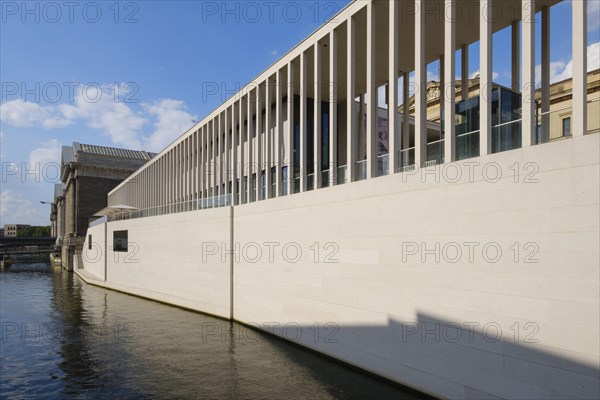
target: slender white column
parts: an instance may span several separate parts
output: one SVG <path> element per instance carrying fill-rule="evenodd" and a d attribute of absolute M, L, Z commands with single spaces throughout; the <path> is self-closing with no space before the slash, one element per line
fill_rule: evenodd
<path fill-rule="evenodd" d="M 469 49 L 468 45 L 463 45 L 461 48 L 461 99 L 464 100 L 468 99 L 469 81 Z"/>
<path fill-rule="evenodd" d="M 265 165 L 264 169 L 265 173 L 265 198 L 267 199 L 271 198 L 271 188 L 272 184 L 271 173 L 271 168 L 273 164 L 272 154 L 273 146 L 273 139 L 272 124 L 271 120 L 272 116 L 271 106 L 272 100 L 272 93 L 271 91 L 272 87 L 270 77 L 268 77 L 265 82 L 265 95 L 266 93 L 265 102 L 265 142 L 264 146 L 265 150 Z"/>
<path fill-rule="evenodd" d="M 185 150 L 185 163 L 184 167 L 185 169 L 184 180 L 185 178 L 184 187 L 184 200 L 187 201 L 189 200 L 190 190 L 190 166 L 191 158 L 190 145 L 191 139 L 189 136 L 185 141 L 184 152 Z"/>
<path fill-rule="evenodd" d="M 223 173 L 224 189 L 223 194 L 229 195 L 230 193 L 229 183 L 231 178 L 230 171 L 230 134 L 229 134 L 231 127 L 231 116 L 233 113 L 233 108 L 226 108 L 223 113 L 224 137 L 223 154 L 222 169 Z"/>
<path fill-rule="evenodd" d="M 573 13 L 572 12 L 573 23 L 573 32 L 572 36 L 573 44 L 573 80 L 572 86 L 573 100 L 572 123 L 572 134 L 576 137 L 587 133 L 587 1 L 572 1 Z"/>
<path fill-rule="evenodd" d="M 212 160 L 211 158 L 212 167 L 211 172 L 213 177 L 212 184 L 213 196 L 217 196 L 219 188 L 218 189 L 219 183 L 218 176 L 219 172 L 218 157 L 218 149 L 219 151 L 218 139 L 219 135 L 218 134 L 219 127 L 218 120 L 218 116 L 213 119 L 213 129 L 212 133 L 213 137 Z"/>
<path fill-rule="evenodd" d="M 358 97 L 359 100 L 358 105 L 358 116 L 357 139 L 357 161 L 362 161 L 362 149 L 363 139 L 366 148 L 366 135 L 365 106 L 365 95 L 361 93 Z M 357 172 L 358 170 L 358 163 L 357 165 Z"/>
<path fill-rule="evenodd" d="M 397 169 L 397 158 L 398 144 L 397 140 L 398 122 L 398 14 L 399 7 L 397 2 L 391 1 L 389 5 L 389 55 L 388 102 L 388 119 L 389 123 L 388 136 L 389 139 L 388 152 L 389 175 L 395 173 Z"/>
<path fill-rule="evenodd" d="M 241 108 L 241 101 L 233 102 L 231 109 L 231 123 L 232 129 L 231 139 L 232 143 L 230 153 L 230 162 L 229 166 L 231 179 L 231 205 L 237 204 L 239 189 L 237 185 L 238 173 L 238 167 L 237 169 L 238 162 L 237 158 L 238 151 L 239 135 L 241 132 L 241 122 L 239 122 L 240 128 L 238 132 L 238 118 L 239 114 L 236 110 L 236 106 Z"/>
<path fill-rule="evenodd" d="M 445 6 L 446 10 L 451 10 L 451 15 L 446 14 L 445 24 L 444 45 L 444 77 L 445 87 L 441 87 L 444 101 L 444 160 L 446 163 L 455 161 L 455 86 L 456 54 L 456 0 L 445 0 Z"/>
<path fill-rule="evenodd" d="M 201 186 L 202 198 L 206 197 L 205 189 L 206 190 L 208 185 L 207 182 L 207 167 L 206 163 L 207 153 L 207 148 L 208 136 L 207 138 L 208 127 L 208 123 L 201 128 L 201 169 L 200 180 Z"/>
<path fill-rule="evenodd" d="M 204 135 L 205 125 L 199 129 L 199 147 L 198 176 L 199 198 L 204 198 L 204 180 L 205 182 L 204 175 Z"/>
<path fill-rule="evenodd" d="M 410 147 L 410 101 L 409 103 L 410 95 L 410 74 L 407 72 L 403 72 L 403 106 L 402 108 L 403 116 L 402 133 L 401 131 L 402 139 L 402 149 L 405 150 Z M 404 163 L 407 153 L 408 152 L 402 152 L 403 156 L 400 158 L 400 162 Z"/>
<path fill-rule="evenodd" d="M 174 153 L 175 161 L 174 159 L 175 164 L 175 168 L 174 170 L 175 174 L 174 178 L 176 183 L 175 188 L 175 202 L 178 203 L 181 201 L 181 183 L 180 179 L 181 173 L 181 146 L 182 145 L 178 144 L 175 149 L 175 155 Z M 145 179 L 144 181 L 144 190 L 145 188 Z M 145 192 L 144 195 L 145 197 Z"/>
<path fill-rule="evenodd" d="M 275 142 L 275 166 L 276 170 L 275 175 L 275 196 L 279 198 L 282 194 L 282 184 L 281 169 L 283 164 L 282 155 L 283 133 L 283 111 L 282 107 L 283 95 L 283 80 L 282 71 L 280 68 L 276 74 L 276 119 Z"/>
<path fill-rule="evenodd" d="M 530 146 L 535 144 L 536 131 L 535 104 L 535 0 L 522 0 L 522 147 Z"/>
<path fill-rule="evenodd" d="M 244 117 L 244 110 L 248 108 L 246 105 L 249 100 L 247 96 L 242 96 L 242 97 L 239 103 L 239 149 L 240 150 L 236 150 L 236 154 L 239 151 L 239 162 L 236 167 L 238 174 L 239 181 L 238 198 L 238 204 L 243 204 L 243 196 L 247 193 L 244 189 L 243 183 L 244 175 L 244 171 L 247 169 L 245 164 L 246 160 L 244 149 L 244 138 L 249 127 L 244 125 L 245 118 Z"/>
<path fill-rule="evenodd" d="M 176 155 L 177 147 L 175 146 L 170 152 L 169 168 L 170 170 L 170 202 L 171 204 L 175 203 L 176 197 Z"/>
<path fill-rule="evenodd" d="M 185 178 L 185 200 L 188 201 L 190 200 L 191 188 L 191 184 L 190 186 L 191 180 L 191 137 L 186 138 L 185 150 L 186 154 L 185 161 L 185 171 L 186 169 Z"/>
<path fill-rule="evenodd" d="M 356 123 L 355 119 L 356 109 L 355 99 L 356 95 L 356 68 L 355 64 L 356 30 L 356 22 L 353 16 L 350 16 L 347 21 L 347 101 L 347 153 L 346 182 L 352 182 L 356 180 L 356 174 L 357 144 L 358 140 Z"/>
<path fill-rule="evenodd" d="M 519 21 L 513 21 L 511 25 L 511 51 L 512 55 L 511 60 L 512 65 L 511 68 L 511 86 L 514 92 L 518 92 L 520 89 L 520 26 Z"/>
<path fill-rule="evenodd" d="M 330 34 L 330 41 L 329 45 L 330 51 L 330 69 L 329 73 L 330 81 L 330 96 L 329 100 L 330 104 L 329 114 L 329 172 L 330 186 L 337 185 L 337 174 L 338 162 L 337 158 L 338 138 L 338 130 L 337 119 L 338 115 L 337 110 L 338 103 L 337 78 L 338 67 L 337 54 L 337 33 L 334 28 Z"/>
<path fill-rule="evenodd" d="M 543 114 L 541 122 L 541 142 L 545 143 L 549 141 L 549 131 L 550 115 L 547 113 L 550 109 L 550 10 L 548 6 L 543 6 L 541 14 L 541 39 L 542 43 L 541 78 L 541 112 L 547 114 Z"/>
<path fill-rule="evenodd" d="M 255 90 L 256 93 L 253 99 L 250 90 L 248 94 L 247 111 L 247 145 L 246 149 L 247 153 L 247 166 L 246 171 L 247 200 L 248 204 L 255 197 L 256 191 L 252 192 L 252 176 L 255 170 L 254 157 L 254 144 L 253 133 L 255 129 L 255 122 L 253 125 L 252 117 L 255 111 L 258 97 L 258 85 Z"/>
<path fill-rule="evenodd" d="M 184 199 L 184 174 L 185 160 L 184 145 L 184 141 L 181 141 L 178 146 L 179 151 L 178 164 L 178 181 L 179 185 L 178 190 L 178 202 L 181 203 Z M 148 176 L 146 172 L 146 192 L 148 188 Z M 147 207 L 147 202 L 146 205 Z"/>
<path fill-rule="evenodd" d="M 438 69 L 439 85 L 440 90 L 439 99 L 439 114 L 440 118 L 439 131 L 439 137 L 441 140 L 443 133 L 444 127 L 441 121 L 442 117 L 444 114 L 445 104 L 443 94 L 444 89 L 445 85 L 445 56 L 443 55 L 438 59 L 439 65 Z"/>
<path fill-rule="evenodd" d="M 190 150 L 191 154 L 190 167 L 190 183 L 191 199 L 196 199 L 197 193 L 196 183 L 197 165 L 197 139 L 198 131 L 194 131 L 191 137 L 192 138 L 191 143 Z"/>
<path fill-rule="evenodd" d="M 218 162 L 218 189 L 217 193 L 219 196 L 224 194 L 223 186 L 224 180 L 224 164 L 223 160 L 224 150 L 224 129 L 225 121 L 224 112 L 220 112 L 218 116 L 218 154 L 217 158 Z"/>
<path fill-rule="evenodd" d="M 314 165 L 313 174 L 313 189 L 317 189 L 322 187 L 321 176 L 321 169 L 322 126 L 321 119 L 322 121 L 321 94 L 321 46 L 317 40 L 314 46 L 314 114 L 314 122 L 313 133 L 314 137 L 313 144 L 313 159 Z"/>
<path fill-rule="evenodd" d="M 415 0 L 416 11 L 415 16 L 415 81 L 417 85 L 417 91 L 415 95 L 415 164 L 420 168 L 426 160 L 427 156 L 427 127 L 426 80 L 427 73 L 425 59 L 425 32 L 424 13 L 423 9 L 425 5 L 425 0 Z"/>
<path fill-rule="evenodd" d="M 262 141 L 263 137 L 262 130 L 263 130 L 262 117 L 262 98 L 260 95 L 261 92 L 259 84 L 256 91 L 256 161 L 256 201 L 262 200 L 261 196 L 262 190 L 262 173 L 264 165 L 263 164 L 263 145 Z"/>
<path fill-rule="evenodd" d="M 308 55 L 303 51 L 300 56 L 300 191 L 303 192 L 307 190 L 307 94 L 308 86 L 307 82 L 308 68 Z"/>
<path fill-rule="evenodd" d="M 288 128 L 287 132 L 288 142 L 287 156 L 288 162 L 288 182 L 286 183 L 288 186 L 288 195 L 294 194 L 294 129 L 295 131 L 294 122 L 294 99 L 295 95 L 294 66 L 292 60 L 288 64 L 288 76 L 287 83 L 288 87 L 287 96 L 287 106 Z"/>
<path fill-rule="evenodd" d="M 480 131 L 479 135 L 480 151 L 480 156 L 491 154 L 492 150 L 491 146 L 492 144 L 491 136 L 492 132 L 492 111 L 491 104 L 492 82 L 492 0 L 480 0 Z"/>
<path fill-rule="evenodd" d="M 378 177 L 378 114 L 378 90 L 376 82 L 376 62 L 375 20 L 376 16 L 375 3 L 370 1 L 367 6 L 367 95 L 368 99 L 367 110 L 367 124 L 366 135 L 367 159 L 366 163 L 367 173 L 367 178 Z"/>

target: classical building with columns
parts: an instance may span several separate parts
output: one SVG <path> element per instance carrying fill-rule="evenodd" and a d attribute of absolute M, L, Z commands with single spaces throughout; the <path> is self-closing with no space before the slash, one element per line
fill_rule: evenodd
<path fill-rule="evenodd" d="M 132 173 L 150 160 L 156 154 L 143 151 L 132 150 L 85 144 L 74 142 L 72 146 L 63 146 L 61 157 L 61 184 L 55 185 L 53 208 L 57 207 L 55 216 L 57 244 L 62 247 L 62 266 L 68 269 L 73 269 L 75 252 L 81 248 L 88 225 L 95 211 L 106 206 L 108 193 Z"/>
<path fill-rule="evenodd" d="M 600 226 L 600 177 L 597 74 L 587 64 L 587 2 L 550 0 L 355 0 L 108 193 L 106 208 L 97 211 L 85 234 L 80 265 L 73 271 L 89 283 L 206 313 L 267 332 L 434 397 L 458 399 L 597 399 L 600 395 Z M 550 16 L 556 5 L 572 7 L 572 80 L 550 84 Z M 493 34 L 509 30 L 512 77 L 506 86 L 492 81 Z M 470 48 L 479 42 L 479 77 L 469 81 Z M 441 83 L 427 83 L 428 65 L 439 64 Z M 536 85 L 536 45 L 539 41 L 541 54 L 540 85 Z M 555 141 L 555 126 L 568 133 Z"/>

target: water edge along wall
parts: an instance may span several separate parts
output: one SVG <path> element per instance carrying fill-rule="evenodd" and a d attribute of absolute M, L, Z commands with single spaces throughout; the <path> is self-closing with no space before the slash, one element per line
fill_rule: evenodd
<path fill-rule="evenodd" d="M 245 323 L 408 386 L 441 398 L 594 399 L 600 395 L 599 303 L 600 135 L 588 135 L 472 159 L 244 205 L 106 223 L 89 229 L 94 249 L 84 252 L 84 268 L 75 271 L 87 282 Z M 114 230 L 127 230 L 129 243 L 135 244 L 135 254 L 111 252 Z"/>

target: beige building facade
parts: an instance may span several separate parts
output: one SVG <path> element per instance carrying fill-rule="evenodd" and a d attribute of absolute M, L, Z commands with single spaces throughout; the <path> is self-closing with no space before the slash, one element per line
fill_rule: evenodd
<path fill-rule="evenodd" d="M 600 226 L 600 139 L 593 117 L 588 116 L 590 97 L 586 55 L 588 2 L 572 1 L 573 80 L 552 94 L 549 70 L 549 12 L 560 1 L 544 0 L 493 1 L 431 0 L 384 1 L 358 0 L 348 6 L 108 193 L 105 217 L 89 224 L 76 273 L 89 283 L 235 320 L 437 397 L 455 399 L 597 399 L 600 395 Z M 464 100 L 450 91 L 439 99 L 446 114 L 442 121 L 430 121 L 426 66 L 443 58 L 442 87 L 457 88 L 456 56 L 468 66 L 468 46 L 480 43 L 480 89 L 471 91 L 467 73 L 462 70 L 458 93 L 471 93 Z M 536 24 L 541 24 L 542 75 L 539 107 L 543 115 L 559 114 L 560 93 L 570 91 L 571 135 L 559 141 L 549 132 L 541 134 L 535 84 Z M 511 89 L 492 83 L 493 34 L 505 28 L 511 31 Z M 413 102 L 386 108 L 377 98 L 387 85 L 387 104 L 399 105 L 400 91 L 409 99 L 409 76 L 414 72 L 417 89 Z M 447 10 L 463 10 L 460 18 L 443 18 Z"/>

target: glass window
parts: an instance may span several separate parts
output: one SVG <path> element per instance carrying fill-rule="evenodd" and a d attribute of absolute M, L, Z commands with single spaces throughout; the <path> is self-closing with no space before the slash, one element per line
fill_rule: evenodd
<path fill-rule="evenodd" d="M 571 134 L 571 118 L 569 117 L 565 118 L 563 118 L 562 123 L 562 130 L 563 136 L 570 136 Z"/>

